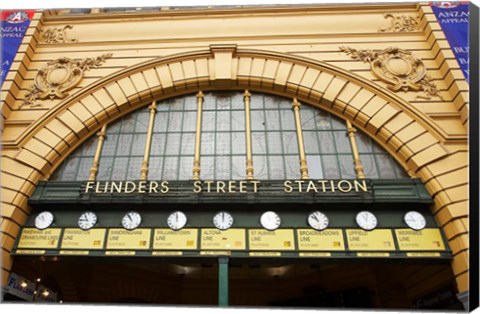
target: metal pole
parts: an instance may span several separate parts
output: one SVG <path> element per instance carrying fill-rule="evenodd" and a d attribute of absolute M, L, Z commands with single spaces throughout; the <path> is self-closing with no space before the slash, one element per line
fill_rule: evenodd
<path fill-rule="evenodd" d="M 227 257 L 219 257 L 218 261 L 219 265 L 219 286 L 218 301 L 218 305 L 221 307 L 227 307 L 229 304 L 229 298 L 228 275 L 228 264 L 229 258 Z"/>

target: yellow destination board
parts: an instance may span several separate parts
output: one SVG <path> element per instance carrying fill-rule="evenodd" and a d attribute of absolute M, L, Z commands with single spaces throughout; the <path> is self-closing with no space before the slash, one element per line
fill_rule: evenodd
<path fill-rule="evenodd" d="M 150 249 L 150 243 L 151 229 L 137 229 L 129 231 L 124 229 L 110 229 L 108 233 L 107 245 L 107 249 L 121 249 L 146 250 Z"/>
<path fill-rule="evenodd" d="M 169 229 L 155 229 L 153 245 L 153 249 L 162 250 L 196 250 L 198 245 L 198 229 L 182 229 L 177 231 Z"/>
<path fill-rule="evenodd" d="M 398 241 L 400 251 L 445 251 L 445 246 L 439 229 L 431 228 L 426 229 L 420 230 L 418 231 L 410 229 L 400 229 L 394 230 Z"/>
<path fill-rule="evenodd" d="M 246 246 L 246 239 L 245 241 L 246 234 L 245 229 L 230 229 L 222 231 L 217 229 L 201 229 L 201 249 L 216 250 L 245 250 Z"/>
<path fill-rule="evenodd" d="M 61 229 L 57 228 L 39 230 L 35 228 L 24 228 L 22 232 L 18 246 L 18 248 L 31 248 L 52 249 L 56 249 L 58 246 L 60 237 Z"/>
<path fill-rule="evenodd" d="M 65 228 L 62 238 L 61 247 L 63 249 L 85 249 L 98 250 L 103 249 L 106 229 L 96 229 L 84 230 L 77 228 Z"/>
<path fill-rule="evenodd" d="M 269 231 L 262 229 L 249 229 L 249 246 L 250 250 L 265 251 L 275 250 L 278 251 L 288 251 L 295 250 L 294 233 L 292 229 L 278 229 L 274 231 Z"/>
<path fill-rule="evenodd" d="M 370 231 L 366 231 L 361 229 L 347 229 L 346 231 L 348 244 L 351 251 L 394 251 L 395 249 L 393 235 L 390 229 L 378 229 Z"/>
<path fill-rule="evenodd" d="M 309 229 L 297 229 L 297 235 L 299 250 L 308 251 L 341 251 L 345 250 L 344 239 L 341 229 L 331 229 L 320 231 Z"/>

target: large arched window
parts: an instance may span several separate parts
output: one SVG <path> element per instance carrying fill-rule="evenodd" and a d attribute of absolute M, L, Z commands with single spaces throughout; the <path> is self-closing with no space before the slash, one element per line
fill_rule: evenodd
<path fill-rule="evenodd" d="M 251 151 L 255 179 L 277 180 L 300 178 L 300 157 L 299 136 L 303 142 L 304 154 L 309 177 L 313 179 L 351 179 L 358 176 L 354 166 L 355 155 L 352 151 L 352 145 L 357 148 L 366 178 L 394 179 L 407 177 L 406 173 L 390 155 L 361 131 L 355 132 L 355 143 L 349 138 L 346 122 L 326 112 L 308 105 L 301 105 L 299 119 L 301 124 L 297 125 L 292 105 L 292 100 L 277 96 L 255 93 L 249 97 L 250 105 L 251 129 L 246 129 L 246 108 L 243 92 L 210 92 L 204 94 L 202 110 L 198 110 L 198 100 L 194 94 L 157 102 L 152 122 L 153 126 L 151 137 L 148 136 L 148 126 L 152 117 L 150 109 L 145 107 L 123 117 L 107 126 L 105 138 L 102 145 L 98 145 L 98 136 L 91 137 L 66 159 L 52 177 L 51 181 L 83 181 L 89 178 L 96 150 L 101 151 L 95 180 L 139 180 L 146 146 L 150 142 L 150 153 L 148 157 L 148 180 L 191 180 L 195 158 L 195 146 L 199 145 L 200 180 L 213 180 L 245 179 L 246 175 L 247 151 L 246 137 L 251 136 Z M 197 114 L 201 115 L 201 127 L 197 125 Z M 200 132 L 200 141 L 196 142 L 196 132 Z"/>

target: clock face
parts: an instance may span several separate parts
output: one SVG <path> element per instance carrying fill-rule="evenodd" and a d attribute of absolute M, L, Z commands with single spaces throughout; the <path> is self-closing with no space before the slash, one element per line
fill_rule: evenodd
<path fill-rule="evenodd" d="M 366 211 L 362 211 L 357 214 L 356 219 L 357 224 L 363 229 L 369 231 L 369 230 L 373 230 L 377 225 L 377 219 L 373 213 Z"/>
<path fill-rule="evenodd" d="M 268 230 L 273 230 L 277 229 L 280 225 L 281 223 L 281 219 L 276 213 L 272 211 L 268 211 L 268 212 L 263 213 L 260 219 L 260 222 L 263 227 Z"/>
<path fill-rule="evenodd" d="M 122 221 L 122 225 L 125 229 L 130 230 L 132 230 L 138 227 L 141 223 L 142 219 L 140 214 L 132 211 L 132 212 L 127 213 L 123 218 Z"/>
<path fill-rule="evenodd" d="M 328 217 L 326 215 L 319 211 L 314 211 L 316 212 L 313 212 L 309 215 L 307 220 L 309 225 L 314 229 L 317 230 L 322 230 L 328 227 L 329 221 Z"/>
<path fill-rule="evenodd" d="M 174 230 L 179 230 L 183 228 L 186 225 L 187 221 L 187 217 L 184 213 L 180 211 L 176 211 L 169 215 L 168 220 L 167 218 L 167 223 L 170 228 Z"/>
<path fill-rule="evenodd" d="M 232 216 L 232 215 L 227 212 L 218 212 L 213 218 L 213 222 L 216 228 L 220 229 L 221 230 L 226 230 L 230 228 L 233 224 L 234 220 Z"/>
<path fill-rule="evenodd" d="M 91 212 L 85 212 L 79 217 L 78 222 L 79 227 L 84 230 L 87 230 L 91 228 L 95 225 L 97 221 L 97 217 L 95 213 Z"/>
<path fill-rule="evenodd" d="M 35 227 L 38 229 L 45 229 L 47 228 L 53 223 L 54 217 L 52 213 L 47 211 L 45 211 L 40 213 L 39 213 L 35 219 Z"/>
<path fill-rule="evenodd" d="M 426 221 L 423 215 L 418 212 L 414 211 L 410 211 L 405 214 L 404 219 L 405 222 L 411 229 L 418 230 L 424 229 L 426 225 Z"/>

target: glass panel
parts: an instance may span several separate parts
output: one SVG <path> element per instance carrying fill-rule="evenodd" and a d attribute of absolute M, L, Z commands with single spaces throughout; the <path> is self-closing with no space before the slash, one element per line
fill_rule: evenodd
<path fill-rule="evenodd" d="M 338 157 L 340 162 L 341 178 L 346 179 L 352 179 L 356 178 L 356 174 L 354 169 L 353 158 L 351 155 L 339 155 Z"/>
<path fill-rule="evenodd" d="M 231 129 L 233 130 L 244 131 L 245 129 L 245 116 L 244 111 L 233 111 L 232 114 L 231 119 L 232 117 L 232 122 Z"/>
<path fill-rule="evenodd" d="M 231 125 L 230 120 L 230 112 L 228 111 L 218 111 L 217 114 L 216 127 L 216 131 L 224 131 L 229 130 Z"/>
<path fill-rule="evenodd" d="M 111 176 L 111 180 L 125 180 L 126 176 L 126 172 L 128 168 L 128 157 L 116 157 L 113 162 L 112 172 Z"/>
<path fill-rule="evenodd" d="M 270 176 L 269 179 L 284 179 L 285 177 L 284 161 L 283 156 L 269 156 L 268 159 L 268 164 Z"/>
<path fill-rule="evenodd" d="M 96 136 L 92 136 L 83 143 L 85 144 L 82 144 L 81 148 L 77 149 L 80 153 L 81 152 L 83 151 L 83 156 L 94 156 L 96 151 L 98 141 L 98 137 Z"/>
<path fill-rule="evenodd" d="M 283 152 L 281 137 L 281 133 L 279 132 L 268 132 L 267 134 L 268 154 L 282 154 Z"/>
<path fill-rule="evenodd" d="M 180 151 L 180 134 L 176 133 L 167 133 L 166 147 L 166 151 L 165 154 L 168 155 L 179 155 Z"/>
<path fill-rule="evenodd" d="M 347 130 L 346 126 L 346 122 L 338 117 L 331 114 L 327 114 L 330 116 L 331 120 L 332 128 L 335 130 Z"/>
<path fill-rule="evenodd" d="M 232 145 L 232 154 L 244 155 L 246 154 L 246 150 L 245 133 L 243 132 L 233 132 L 231 133 L 232 137 L 232 141 L 231 139 Z"/>
<path fill-rule="evenodd" d="M 204 180 L 213 179 L 214 177 L 214 157 L 203 157 L 202 155 L 201 160 L 201 170 L 200 177 Z"/>
<path fill-rule="evenodd" d="M 372 142 L 371 140 L 365 133 L 361 132 L 355 132 L 355 137 L 358 149 L 360 153 L 367 153 L 372 152 Z"/>
<path fill-rule="evenodd" d="M 253 111 L 252 109 L 251 114 L 251 124 L 252 130 L 257 130 L 261 131 L 265 130 L 265 119 L 264 112 L 262 111 Z"/>
<path fill-rule="evenodd" d="M 340 174 L 338 166 L 337 156 L 324 155 L 323 157 L 322 155 L 323 171 L 325 180 L 326 179 L 338 179 L 340 178 Z"/>
<path fill-rule="evenodd" d="M 178 157 L 165 157 L 164 160 L 163 172 L 163 176 L 162 179 L 165 180 L 175 180 L 179 177 L 177 176 L 178 166 Z"/>
<path fill-rule="evenodd" d="M 245 156 L 233 156 L 232 159 L 232 179 L 238 180 L 242 179 L 246 177 L 246 160 Z"/>
<path fill-rule="evenodd" d="M 278 111 L 266 111 L 265 114 L 266 129 L 271 131 L 272 130 L 279 130 L 281 129 L 280 124 L 280 115 Z"/>
<path fill-rule="evenodd" d="M 312 179 L 320 179 L 324 178 L 323 174 L 322 165 L 321 159 L 319 155 L 307 155 L 306 157 L 308 168 L 309 173 L 309 177 Z"/>
<path fill-rule="evenodd" d="M 333 137 L 333 133 L 328 131 L 322 131 L 317 133 L 319 139 L 321 151 L 322 154 L 335 154 L 336 152 L 335 145 Z"/>
<path fill-rule="evenodd" d="M 194 158 L 192 157 L 181 157 L 180 159 L 180 163 L 179 168 L 180 166 L 179 180 L 188 180 L 192 178 L 193 170 L 193 162 Z"/>
<path fill-rule="evenodd" d="M 164 112 L 157 112 L 154 123 L 154 133 L 162 132 L 166 132 L 167 131 L 168 121 L 168 113 Z"/>
<path fill-rule="evenodd" d="M 227 133 L 223 132 L 221 133 L 217 133 L 216 136 L 216 154 L 219 155 L 229 155 L 231 152 L 230 143 L 231 145 L 230 134 L 231 133 Z"/>
<path fill-rule="evenodd" d="M 215 143 L 214 138 L 215 140 L 215 133 L 202 133 L 201 138 L 201 155 L 213 155 L 214 153 Z"/>
<path fill-rule="evenodd" d="M 119 135 L 115 134 L 111 134 L 106 136 L 103 144 L 102 151 L 102 156 L 113 156 L 115 153 L 115 151 Z"/>
<path fill-rule="evenodd" d="M 230 161 L 230 157 L 226 156 L 217 156 L 215 162 L 215 179 L 220 180 L 227 180 L 231 178 L 231 174 L 230 172 L 231 166 Z"/>
<path fill-rule="evenodd" d="M 304 131 L 309 130 L 315 130 L 316 128 L 314 113 L 315 115 L 315 109 L 305 106 L 300 110 L 300 114 L 302 126 L 302 130 Z"/>
<path fill-rule="evenodd" d="M 264 155 L 254 155 L 253 158 L 254 173 L 254 177 L 257 179 L 268 179 L 267 163 L 266 156 Z"/>
<path fill-rule="evenodd" d="M 263 96 L 260 94 L 256 93 L 252 93 L 251 97 L 251 101 L 250 108 L 253 109 L 263 109 Z"/>
<path fill-rule="evenodd" d="M 298 147 L 297 136 L 296 132 L 282 132 L 283 136 L 284 149 L 284 153 L 291 154 L 298 154 Z"/>
<path fill-rule="evenodd" d="M 127 178 L 125 179 L 132 180 L 136 180 L 140 179 L 142 162 L 143 162 L 143 158 L 139 157 L 134 157 L 130 158 L 127 174 Z"/>
<path fill-rule="evenodd" d="M 165 154 L 166 134 L 161 134 L 155 133 L 152 135 L 151 150 L 151 155 L 161 155 Z"/>
<path fill-rule="evenodd" d="M 266 109 L 278 109 L 280 101 L 279 102 L 279 97 L 266 95 L 263 95 L 263 100 L 265 108 Z"/>
<path fill-rule="evenodd" d="M 261 132 L 252 132 L 252 154 L 265 154 L 266 152 L 265 133 Z"/>
<path fill-rule="evenodd" d="M 184 97 L 180 97 L 176 98 L 169 99 L 171 100 L 170 111 L 183 111 L 184 107 L 183 105 L 184 103 Z"/>
<path fill-rule="evenodd" d="M 243 113 L 244 107 L 244 97 L 242 92 L 236 92 L 238 93 L 233 93 L 231 96 L 231 109 L 234 110 L 242 110 Z"/>
<path fill-rule="evenodd" d="M 343 131 L 335 131 L 334 134 L 335 142 L 338 154 L 339 153 L 351 153 L 351 147 L 347 132 Z"/>
<path fill-rule="evenodd" d="M 183 112 L 170 112 L 169 115 L 168 127 L 168 131 L 172 132 L 173 131 L 181 131 L 182 127 Z"/>
<path fill-rule="evenodd" d="M 183 133 L 182 135 L 181 148 L 181 155 L 192 155 L 194 154 L 195 142 L 195 133 Z"/>
<path fill-rule="evenodd" d="M 390 156 L 386 154 L 376 154 L 375 157 L 376 162 L 379 174 L 379 178 L 386 179 L 394 179 L 396 178 L 395 169 L 394 171 L 395 165 L 393 165 L 393 164 Z"/>
<path fill-rule="evenodd" d="M 142 133 L 144 134 L 134 134 L 133 136 L 133 140 L 131 154 L 133 156 L 144 156 L 146 143 L 147 133 Z"/>
<path fill-rule="evenodd" d="M 319 130 L 330 130 L 332 129 L 330 121 L 330 115 L 326 112 L 318 110 L 314 113 L 314 117 L 316 124 L 316 128 Z"/>
<path fill-rule="evenodd" d="M 80 160 L 80 158 L 68 158 L 67 161 L 66 166 L 62 169 L 63 171 L 63 175 L 61 176 L 61 180 L 64 181 L 74 181 L 76 178 L 77 171 Z"/>
<path fill-rule="evenodd" d="M 87 180 L 92 166 L 93 161 L 93 157 L 88 157 L 86 158 L 82 158 L 80 161 L 80 162 L 76 178 L 76 181 L 80 181 Z"/>
<path fill-rule="evenodd" d="M 101 156 L 100 163 L 97 175 L 97 180 L 109 180 L 111 179 L 111 175 L 113 164 L 113 158 L 111 157 L 102 157 Z"/>
<path fill-rule="evenodd" d="M 142 112 L 139 112 L 136 125 L 135 128 L 135 133 L 146 133 L 148 129 L 149 119 L 150 121 L 150 116 L 149 111 L 144 111 L 146 109 L 139 109 L 143 111 Z"/>
<path fill-rule="evenodd" d="M 202 132 L 207 131 L 214 131 L 215 129 L 215 112 L 211 111 L 203 111 L 202 118 Z"/>
<path fill-rule="evenodd" d="M 196 94 L 190 94 L 184 98 L 185 102 L 184 103 L 184 110 L 189 111 L 197 111 L 197 99 Z M 203 104 L 202 107 L 203 109 Z"/>
<path fill-rule="evenodd" d="M 231 93 L 217 93 L 216 96 L 216 109 L 219 110 L 227 110 L 231 109 L 230 102 Z"/>
<path fill-rule="evenodd" d="M 197 113 L 193 111 L 189 112 L 185 112 L 184 114 L 183 121 L 183 132 L 195 132 L 196 130 L 196 119 Z"/>
<path fill-rule="evenodd" d="M 293 110 L 289 109 L 290 110 L 282 110 L 280 111 L 281 115 L 282 126 L 282 130 L 296 130 L 295 119 Z"/>
<path fill-rule="evenodd" d="M 118 156 L 129 156 L 131 152 L 130 149 L 132 144 L 133 138 L 133 134 L 120 134 L 119 136 L 115 154 Z"/>
<path fill-rule="evenodd" d="M 161 180 L 162 178 L 163 164 L 163 157 L 150 157 L 149 162 L 149 168 L 148 179 L 151 180 Z"/>
<path fill-rule="evenodd" d="M 379 178 L 379 177 L 375 162 L 373 155 L 365 154 L 360 154 L 360 159 L 364 168 L 364 171 L 366 178 Z"/>
<path fill-rule="evenodd" d="M 212 94 L 214 93 L 205 93 L 204 96 L 203 110 L 215 110 L 216 102 L 216 97 Z"/>
<path fill-rule="evenodd" d="M 317 137 L 316 131 L 304 131 L 303 134 L 304 140 L 305 152 L 308 154 L 318 154 L 320 151 L 319 145 Z"/>
<path fill-rule="evenodd" d="M 286 178 L 292 179 L 300 178 L 301 176 L 300 170 L 299 157 L 290 155 L 289 156 L 285 156 L 286 164 L 286 169 L 287 173 L 286 174 Z"/>
<path fill-rule="evenodd" d="M 123 117 L 121 121 L 121 129 L 120 133 L 132 133 L 134 130 L 136 120 L 137 116 L 137 114 L 136 112 L 134 113 Z"/>

